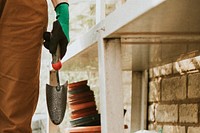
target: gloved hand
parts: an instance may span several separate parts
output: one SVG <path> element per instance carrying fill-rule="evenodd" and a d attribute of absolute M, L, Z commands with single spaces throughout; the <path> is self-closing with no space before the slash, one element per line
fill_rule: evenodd
<path fill-rule="evenodd" d="M 57 49 L 57 46 L 60 45 L 60 58 L 62 59 L 66 52 L 67 48 L 67 46 L 70 40 L 69 35 L 69 14 L 68 3 L 64 2 L 59 4 L 55 7 L 56 15 L 57 20 L 53 23 L 53 28 L 51 32 L 45 32 L 43 36 L 44 40 L 44 46 L 48 49 L 51 54 L 55 54 Z"/>

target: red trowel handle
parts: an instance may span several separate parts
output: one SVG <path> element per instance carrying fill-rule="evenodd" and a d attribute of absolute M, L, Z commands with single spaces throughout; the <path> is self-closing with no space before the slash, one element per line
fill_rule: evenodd
<path fill-rule="evenodd" d="M 57 49 L 55 54 L 52 54 L 52 66 L 54 70 L 59 70 L 62 66 L 60 59 L 60 47 L 58 44 Z"/>

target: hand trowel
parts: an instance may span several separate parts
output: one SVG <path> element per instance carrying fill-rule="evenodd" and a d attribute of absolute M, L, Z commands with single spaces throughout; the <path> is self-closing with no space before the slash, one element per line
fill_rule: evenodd
<path fill-rule="evenodd" d="M 52 55 L 52 65 L 54 69 L 54 70 L 51 71 L 50 75 L 50 79 L 55 81 L 50 81 L 50 85 L 46 84 L 46 90 L 47 106 L 49 114 L 51 120 L 55 125 L 59 125 L 62 121 L 64 117 L 66 108 L 67 100 L 67 81 L 64 85 L 60 85 L 59 74 L 59 69 L 61 68 L 60 55 L 60 50 L 59 45 L 56 52 L 57 53 Z"/>

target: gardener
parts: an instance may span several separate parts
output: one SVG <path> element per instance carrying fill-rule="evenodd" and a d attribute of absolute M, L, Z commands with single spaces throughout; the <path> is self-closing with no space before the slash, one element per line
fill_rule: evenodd
<path fill-rule="evenodd" d="M 39 75 L 40 69 L 41 49 L 43 41 L 43 34 L 46 30 L 47 22 L 47 4 L 45 0 L 0 0 L 0 133 L 31 133 L 31 120 L 35 110 L 38 99 L 39 87 Z M 65 56 L 67 45 L 69 41 L 69 23 L 68 0 L 52 0 L 57 16 L 57 20 L 53 24 L 53 29 L 51 34 L 45 33 L 44 37 L 45 41 L 44 40 L 45 47 L 49 49 L 50 53 L 54 54 L 58 43 L 61 48 L 61 57 Z"/>

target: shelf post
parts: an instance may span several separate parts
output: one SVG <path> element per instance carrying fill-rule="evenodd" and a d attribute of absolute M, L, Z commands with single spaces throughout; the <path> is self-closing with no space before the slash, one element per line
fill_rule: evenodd
<path fill-rule="evenodd" d="M 96 24 L 97 24 L 102 20 L 105 18 L 105 0 L 96 0 Z"/>
<path fill-rule="evenodd" d="M 99 70 L 100 91 L 100 99 L 101 119 L 102 133 L 123 133 L 124 131 L 123 127 L 124 123 L 123 116 L 123 99 L 122 78 L 121 57 L 121 44 L 120 39 L 110 39 L 104 40 L 101 38 L 98 43 L 98 50 Z"/>
<path fill-rule="evenodd" d="M 146 129 L 147 115 L 147 91 L 148 79 L 148 75 L 147 70 L 143 71 L 132 71 L 132 97 L 131 114 L 131 132 L 135 132 L 139 130 L 143 130 Z"/>

